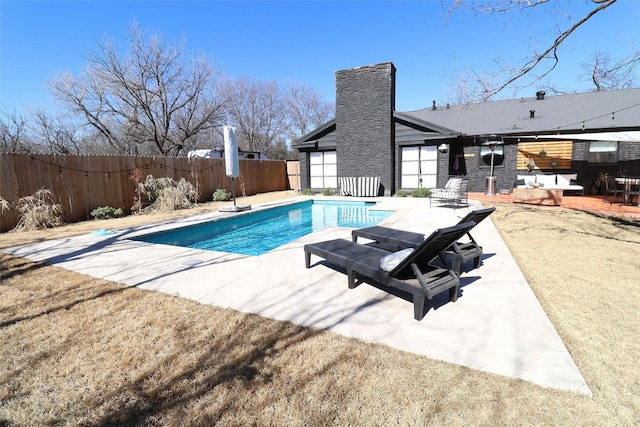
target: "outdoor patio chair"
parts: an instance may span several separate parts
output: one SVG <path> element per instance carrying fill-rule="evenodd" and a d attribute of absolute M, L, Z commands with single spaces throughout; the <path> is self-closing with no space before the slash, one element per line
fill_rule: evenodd
<path fill-rule="evenodd" d="M 637 201 L 640 196 L 640 178 L 632 177 L 627 177 L 624 182 L 624 191 L 623 198 L 627 204 L 632 205 L 634 204 L 634 197 Z M 640 202 L 636 203 L 640 204 Z"/>
<path fill-rule="evenodd" d="M 378 226 L 374 226 L 352 230 L 352 241 L 357 242 L 358 237 L 369 239 L 387 250 L 397 251 L 409 248 L 414 248 L 420 245 L 424 240 L 425 234 L 401 230 L 388 227 Z M 471 234 L 467 232 L 469 240 L 464 242 L 458 241 L 454 243 L 439 255 L 444 262 L 444 255 L 448 255 L 452 260 L 451 269 L 460 274 L 462 270 L 462 265 L 469 260 L 474 259 L 474 268 L 478 268 L 480 264 L 483 253 L 482 247 L 477 243 Z M 496 207 L 492 207 L 471 211 L 457 223 L 460 224 L 472 221 L 478 224 L 495 211 Z"/>
<path fill-rule="evenodd" d="M 622 200 L 624 195 L 624 185 L 620 185 L 613 176 L 609 176 L 604 180 L 605 186 L 605 194 L 603 202 L 609 201 L 612 205 L 618 197 Z"/>
<path fill-rule="evenodd" d="M 421 320 L 424 316 L 424 308 L 425 298 L 430 300 L 436 295 L 446 290 L 449 290 L 449 299 L 454 302 L 457 300 L 459 288 L 459 276 L 455 271 L 430 264 L 431 262 L 474 226 L 475 222 L 468 222 L 451 227 L 439 229 L 434 232 L 393 268 L 388 271 L 382 268 L 387 257 L 396 255 L 396 253 L 372 246 L 358 244 L 344 239 L 338 239 L 304 245 L 306 268 L 310 268 L 311 254 L 315 255 L 346 270 L 349 288 L 356 288 L 356 279 L 370 284 L 399 290 L 412 295 L 415 320 Z"/>
<path fill-rule="evenodd" d="M 457 177 L 455 177 L 448 180 L 444 188 L 440 189 L 435 188 L 430 190 L 430 206 L 433 199 L 441 201 L 446 205 L 463 205 L 468 206 L 468 180 Z"/>

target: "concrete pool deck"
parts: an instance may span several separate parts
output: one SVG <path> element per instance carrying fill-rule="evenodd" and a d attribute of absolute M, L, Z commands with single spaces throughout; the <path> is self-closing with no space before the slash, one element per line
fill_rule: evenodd
<path fill-rule="evenodd" d="M 483 246 L 485 255 L 480 269 L 465 271 L 461 277 L 461 294 L 456 303 L 450 303 L 446 292 L 427 303 L 428 310 L 422 321 L 413 320 L 413 303 L 366 284 L 348 290 L 346 276 L 312 255 L 312 268 L 305 269 L 303 246 L 307 243 L 341 237 L 350 239 L 351 229 L 330 227 L 303 237 L 265 254 L 255 257 L 161 245 L 153 245 L 127 239 L 136 235 L 189 224 L 228 214 L 218 213 L 195 216 L 151 225 L 119 230 L 107 236 L 86 235 L 2 250 L 6 253 L 48 263 L 83 274 L 192 299 L 204 303 L 257 314 L 306 326 L 327 329 L 339 334 L 491 373 L 526 380 L 545 387 L 590 394 L 589 387 L 494 226 L 490 217 L 473 229 L 474 238 Z M 396 198 L 378 198 L 379 208 L 397 211 L 380 224 L 428 234 L 434 229 L 455 224 L 470 210 L 480 208 L 480 202 L 471 201 L 468 208 L 429 207 L 428 199 Z M 270 203 L 252 206 L 256 210 L 275 205 Z"/>

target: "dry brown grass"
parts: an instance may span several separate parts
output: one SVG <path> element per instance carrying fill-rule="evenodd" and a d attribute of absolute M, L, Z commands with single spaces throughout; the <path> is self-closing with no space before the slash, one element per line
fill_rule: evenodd
<path fill-rule="evenodd" d="M 108 282 L 28 260 L 1 255 L 0 310 L 0 425 L 297 425 L 617 425 L 636 425 L 640 422 L 639 317 L 640 286 L 634 278 L 640 270 L 640 235 L 638 226 L 577 212 L 513 205 L 499 205 L 492 217 L 593 391 L 593 397 L 539 387 L 527 382 L 493 375 L 321 331 Z M 146 218 L 138 216 L 65 227 L 67 235 L 82 234 L 94 228 L 114 228 Z M 57 234 L 25 233 L 23 243 L 60 236 L 62 231 Z M 2 236 L 1 247 L 14 246 L 18 240 L 4 241 L 11 234 Z"/>

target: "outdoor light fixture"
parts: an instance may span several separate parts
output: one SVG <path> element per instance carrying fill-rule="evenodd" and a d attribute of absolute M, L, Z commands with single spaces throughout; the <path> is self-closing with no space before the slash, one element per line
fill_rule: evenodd
<path fill-rule="evenodd" d="M 439 146 L 438 147 L 438 151 L 443 154 L 446 154 L 448 151 L 448 145 L 443 143 Z"/>

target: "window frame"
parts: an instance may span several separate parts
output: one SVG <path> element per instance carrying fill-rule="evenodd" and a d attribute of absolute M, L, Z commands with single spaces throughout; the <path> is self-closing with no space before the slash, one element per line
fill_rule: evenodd
<path fill-rule="evenodd" d="M 414 146 L 402 146 L 400 150 L 401 161 L 400 164 L 400 185 L 402 189 L 434 188 L 437 186 L 438 168 L 438 152 L 436 146 L 422 145 L 416 145 Z M 408 186 L 406 181 L 413 178 L 417 179 L 418 187 Z M 411 169 L 411 173 L 407 173 L 406 167 L 410 165 L 416 167 L 415 172 Z M 416 157 L 407 159 L 407 154 L 411 154 L 411 150 L 415 150 Z M 427 173 L 430 169 L 428 166 L 435 166 L 433 173 Z"/>
<path fill-rule="evenodd" d="M 338 185 L 337 174 L 337 151 L 333 150 L 329 150 L 325 151 L 316 151 L 309 153 L 309 185 L 310 189 L 322 190 L 326 188 L 337 189 Z M 315 166 L 319 166 L 322 170 L 322 175 L 314 175 L 312 172 Z M 314 178 L 322 180 L 323 186 L 321 187 L 317 187 L 313 186 Z M 313 156 L 319 154 L 321 155 L 321 162 L 317 163 L 312 161 Z M 327 154 L 332 154 L 333 156 L 332 162 L 327 162 Z M 327 174 L 327 172 L 333 172 L 333 174 Z M 333 183 L 335 185 L 329 185 Z"/>

